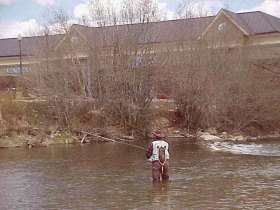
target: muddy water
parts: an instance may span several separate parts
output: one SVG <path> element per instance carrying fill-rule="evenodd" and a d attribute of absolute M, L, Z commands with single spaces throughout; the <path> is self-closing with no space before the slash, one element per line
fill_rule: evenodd
<path fill-rule="evenodd" d="M 170 140 L 171 147 L 170 152 L 172 157 L 170 174 L 171 178 L 170 182 L 163 184 L 152 184 L 151 179 L 150 165 L 146 161 L 143 150 L 125 145 L 111 143 L 107 144 L 77 145 L 30 149 L 8 149 L 0 150 L 0 209 L 144 209 L 280 209 L 280 143 L 251 144 L 245 145 L 245 151 L 252 154 L 235 153 L 234 145 L 213 145 L 219 147 L 219 151 L 213 151 L 212 145 L 201 145 L 183 140 L 178 141 Z M 242 150 L 242 146 L 239 145 L 238 150 Z M 230 147 L 234 151 L 228 151 Z M 269 155 L 271 151 L 274 155 Z"/>

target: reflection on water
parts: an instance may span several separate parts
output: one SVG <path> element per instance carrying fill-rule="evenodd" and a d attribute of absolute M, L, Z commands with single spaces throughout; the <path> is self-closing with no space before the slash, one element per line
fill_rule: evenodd
<path fill-rule="evenodd" d="M 279 157 L 265 156 L 252 156 L 210 151 L 205 147 L 184 140 L 180 142 L 172 140 L 170 144 L 171 160 L 170 182 L 166 183 L 152 184 L 151 169 L 144 156 L 144 151 L 126 145 L 114 144 L 102 144 L 63 146 L 57 146 L 45 148 L 27 149 L 10 149 L 0 150 L 0 209 L 142 209 L 240 209 L 280 209 L 279 197 L 280 191 L 280 174 Z M 244 145 L 247 150 L 269 150 L 266 144 L 237 145 L 232 148 L 240 150 Z M 273 147 L 280 145 L 276 143 Z"/>

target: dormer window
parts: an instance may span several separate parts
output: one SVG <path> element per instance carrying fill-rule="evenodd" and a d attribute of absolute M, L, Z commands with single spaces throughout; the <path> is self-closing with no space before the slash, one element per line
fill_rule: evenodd
<path fill-rule="evenodd" d="M 218 27 L 218 31 L 222 32 L 227 31 L 228 27 L 227 23 L 225 22 L 223 22 L 219 24 Z"/>

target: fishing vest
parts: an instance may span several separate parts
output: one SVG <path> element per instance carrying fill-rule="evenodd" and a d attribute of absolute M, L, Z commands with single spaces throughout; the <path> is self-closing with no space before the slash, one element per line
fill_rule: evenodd
<path fill-rule="evenodd" d="M 168 144 L 168 143 L 162 140 L 157 140 L 152 142 L 153 147 L 153 151 L 152 155 L 148 160 L 149 162 L 158 161 L 159 159 L 159 150 L 162 146 L 165 150 L 165 160 L 168 160 L 169 159 Z"/>

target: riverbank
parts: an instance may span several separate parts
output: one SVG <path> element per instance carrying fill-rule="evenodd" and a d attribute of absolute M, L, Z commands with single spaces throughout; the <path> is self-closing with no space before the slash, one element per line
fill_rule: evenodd
<path fill-rule="evenodd" d="M 109 128 L 97 129 L 93 129 L 90 131 L 77 131 L 70 133 L 71 132 L 59 131 L 60 130 L 45 131 L 38 129 L 30 128 L 27 132 L 20 134 L 12 133 L 12 134 L 0 137 L 0 148 L 27 147 L 25 148 L 40 147 L 46 147 L 52 145 L 60 144 L 91 143 L 103 143 L 119 141 L 127 142 L 131 142 L 137 139 L 133 134 L 127 136 L 122 130 L 115 127 L 107 127 Z M 199 131 L 195 133 L 189 133 L 186 129 L 182 129 L 174 127 L 166 128 L 166 132 L 167 138 L 178 139 L 179 142 L 182 139 L 196 139 L 196 141 L 215 142 L 236 142 L 240 143 L 244 142 L 264 141 L 268 139 L 280 139 L 280 134 L 278 133 L 265 135 L 253 136 L 255 137 L 250 136 L 242 135 L 238 133 L 234 134 L 229 134 L 225 132 L 220 133 L 214 132 L 213 134 L 213 129 L 209 129 L 208 132 L 203 132 Z M 151 134 L 148 138 L 152 138 Z"/>
<path fill-rule="evenodd" d="M 214 128 L 210 128 L 195 132 L 182 127 L 176 111 L 178 109 L 172 100 L 155 100 L 150 104 L 149 125 L 149 130 L 142 130 L 142 133 L 133 129 L 128 129 L 120 126 L 108 125 L 101 127 L 96 127 L 94 122 L 103 119 L 99 111 L 95 109 L 84 110 L 83 114 L 79 114 L 80 119 L 75 118 L 71 119 L 71 129 L 62 125 L 54 116 L 50 115 L 48 104 L 44 101 L 30 100 L 24 101 L 9 101 L 2 109 L 3 117 L 0 117 L 0 144 L 0 148 L 19 147 L 44 147 L 55 144 L 89 143 L 98 142 L 129 141 L 146 138 L 152 138 L 152 131 L 160 127 L 166 129 L 166 135 L 170 138 L 184 139 L 189 138 L 199 141 L 231 141 L 235 142 L 256 141 L 266 139 L 276 138 L 280 139 L 280 131 L 266 133 L 256 130 L 250 130 L 255 135 L 253 136 L 245 132 L 232 132 Z"/>
<path fill-rule="evenodd" d="M 23 134 L 18 135 L 14 136 L 4 136 L 0 138 L 0 148 L 25 147 L 27 148 L 38 147 L 46 147 L 50 145 L 59 144 L 68 144 L 77 143 L 78 141 L 75 137 L 70 135 L 67 133 L 62 133 L 55 136 L 46 135 L 42 136 L 38 136 Z"/>

